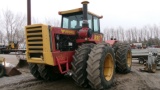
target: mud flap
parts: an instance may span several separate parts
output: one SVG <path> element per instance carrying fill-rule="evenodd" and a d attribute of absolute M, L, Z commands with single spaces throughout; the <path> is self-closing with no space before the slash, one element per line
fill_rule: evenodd
<path fill-rule="evenodd" d="M 28 68 L 29 65 L 28 64 L 27 60 L 21 59 L 19 59 L 19 61 L 16 67 L 17 68 Z"/>
<path fill-rule="evenodd" d="M 20 75 L 22 73 L 14 67 L 5 67 L 6 72 L 5 75 L 10 76 Z"/>

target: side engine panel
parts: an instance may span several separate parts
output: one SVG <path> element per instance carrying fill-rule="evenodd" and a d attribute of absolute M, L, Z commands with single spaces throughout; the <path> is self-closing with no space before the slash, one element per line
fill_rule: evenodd
<path fill-rule="evenodd" d="M 76 35 L 66 35 L 60 34 L 56 34 L 55 37 L 55 45 L 57 50 L 64 51 L 72 51 L 76 49 L 77 49 L 78 46 L 76 42 Z"/>

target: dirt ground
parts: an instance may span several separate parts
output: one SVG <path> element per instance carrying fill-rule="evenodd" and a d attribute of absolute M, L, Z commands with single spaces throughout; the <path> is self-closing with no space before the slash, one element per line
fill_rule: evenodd
<path fill-rule="evenodd" d="M 23 73 L 20 75 L 9 77 L 3 76 L 5 77 L 0 78 L 0 90 L 91 90 L 88 88 L 82 88 L 75 85 L 73 80 L 69 77 L 66 77 L 60 80 L 52 82 L 49 82 L 35 79 L 30 73 L 28 69 L 18 69 Z M 127 74 L 116 74 L 115 76 L 114 83 L 112 86 L 109 90 L 160 90 L 160 70 L 156 70 L 158 71 L 155 73 L 140 72 L 139 69 L 139 68 L 143 68 L 143 65 L 140 64 L 139 65 L 137 60 L 132 60 L 132 69 L 131 73 Z M 5 57 L 7 62 L 10 63 L 14 65 L 16 65 L 18 61 L 15 55 L 6 55 L 0 54 L 0 57 Z"/>

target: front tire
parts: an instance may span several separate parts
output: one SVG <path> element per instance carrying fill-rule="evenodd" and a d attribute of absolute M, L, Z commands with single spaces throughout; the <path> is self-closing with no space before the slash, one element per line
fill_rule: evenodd
<path fill-rule="evenodd" d="M 89 83 L 92 88 L 97 90 L 102 89 L 102 90 L 110 88 L 113 83 L 114 76 L 115 72 L 115 65 L 114 52 L 112 48 L 107 44 L 103 43 L 99 44 L 98 44 L 95 46 L 94 47 L 89 55 L 89 58 L 87 62 L 87 71 L 88 75 L 87 77 L 89 81 Z"/>
<path fill-rule="evenodd" d="M 92 47 L 93 49 L 94 44 L 90 43 L 92 44 L 84 44 L 77 49 L 75 55 L 73 57 L 73 62 L 71 63 L 72 67 L 72 71 L 73 73 L 72 77 L 77 85 L 83 87 L 87 87 L 89 86 L 87 78 L 87 74 L 86 70 L 87 66 L 88 54 L 90 53 L 91 49 Z"/>
<path fill-rule="evenodd" d="M 54 81 L 62 78 L 63 77 L 62 73 L 61 75 L 59 71 L 58 73 L 58 67 L 55 66 L 55 67 L 43 64 L 38 64 L 38 70 L 40 74 L 40 75 L 44 80 L 49 81 Z"/>
<path fill-rule="evenodd" d="M 43 78 L 41 77 L 39 71 L 38 73 L 38 68 L 37 64 L 31 63 L 29 63 L 29 68 L 32 75 L 36 78 L 40 80 Z"/>

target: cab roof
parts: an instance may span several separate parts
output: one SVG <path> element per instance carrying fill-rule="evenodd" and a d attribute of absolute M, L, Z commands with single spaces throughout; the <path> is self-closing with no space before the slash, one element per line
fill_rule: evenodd
<path fill-rule="evenodd" d="M 79 8 L 70 10 L 63 11 L 59 11 L 59 15 L 72 14 L 70 13 L 82 12 L 83 9 L 82 8 Z M 89 11 L 88 12 L 88 13 L 99 18 L 100 19 L 104 17 L 102 16 L 100 16 L 93 13 Z"/>

